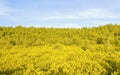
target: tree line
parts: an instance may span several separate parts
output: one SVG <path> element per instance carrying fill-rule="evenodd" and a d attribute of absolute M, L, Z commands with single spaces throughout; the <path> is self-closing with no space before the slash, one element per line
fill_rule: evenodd
<path fill-rule="evenodd" d="M 89 45 L 104 45 L 108 46 L 109 45 L 116 46 L 120 46 L 120 25 L 114 24 L 116 25 L 109 24 L 108 25 L 96 27 L 88 28 L 87 27 L 81 28 L 50 28 L 40 27 L 42 28 L 28 27 L 19 26 L 13 27 L 0 27 L 0 48 L 10 48 L 14 46 L 20 46 L 24 47 L 37 46 L 49 45 L 58 44 L 62 44 L 66 46 L 77 45 L 77 46 L 81 46 L 86 45 L 86 48 Z"/>

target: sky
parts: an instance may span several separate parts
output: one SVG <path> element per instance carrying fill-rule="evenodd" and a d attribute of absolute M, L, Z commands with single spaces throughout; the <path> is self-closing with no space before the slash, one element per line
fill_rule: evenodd
<path fill-rule="evenodd" d="M 113 23 L 111 24 L 120 24 L 120 0 L 0 0 L 0 26 L 15 26 L 20 25 L 28 27 L 30 26 L 39 27 L 76 27 L 74 28 L 83 27 L 90 27 L 102 25 Z"/>

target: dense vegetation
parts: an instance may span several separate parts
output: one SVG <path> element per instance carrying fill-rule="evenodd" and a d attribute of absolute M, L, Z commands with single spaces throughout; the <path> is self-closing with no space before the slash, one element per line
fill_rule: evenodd
<path fill-rule="evenodd" d="M 0 27 L 0 75 L 120 75 L 120 25 L 116 25 L 108 24 L 108 25 L 90 28 L 85 28 L 87 27 L 81 28 L 47 28 L 41 27 L 43 28 L 27 27 L 18 26 L 16 27 Z"/>

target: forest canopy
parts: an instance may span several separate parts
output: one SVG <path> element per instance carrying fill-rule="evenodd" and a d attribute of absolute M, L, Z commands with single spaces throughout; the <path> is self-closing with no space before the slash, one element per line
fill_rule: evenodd
<path fill-rule="evenodd" d="M 102 26 L 89 28 L 86 27 L 82 28 L 50 28 L 40 27 L 42 28 L 30 27 L 17 26 L 15 27 L 0 27 L 0 75 L 120 75 L 120 25 L 114 24 L 116 25 L 110 24 Z"/>
<path fill-rule="evenodd" d="M 108 25 L 102 26 L 90 28 L 85 27 L 83 28 L 49 28 L 41 27 L 43 28 L 27 27 L 18 26 L 14 27 L 0 27 L 0 48 L 4 48 L 6 47 L 10 48 L 14 46 L 24 46 L 22 47 L 39 46 L 47 45 L 58 44 L 62 44 L 66 46 L 74 45 L 81 46 L 84 44 L 95 45 L 104 45 L 108 44 L 114 46 L 120 46 L 120 25 L 114 25 L 110 24 Z"/>

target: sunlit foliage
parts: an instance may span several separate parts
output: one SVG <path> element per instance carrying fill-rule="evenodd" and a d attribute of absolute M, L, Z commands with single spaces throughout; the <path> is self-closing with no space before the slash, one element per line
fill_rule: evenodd
<path fill-rule="evenodd" d="M 28 28 L 20 26 L 14 27 L 0 27 L 0 75 L 120 75 L 120 25 L 114 25 L 110 24 L 104 26 L 89 28 L 46 28 L 42 28 L 28 27 Z"/>

